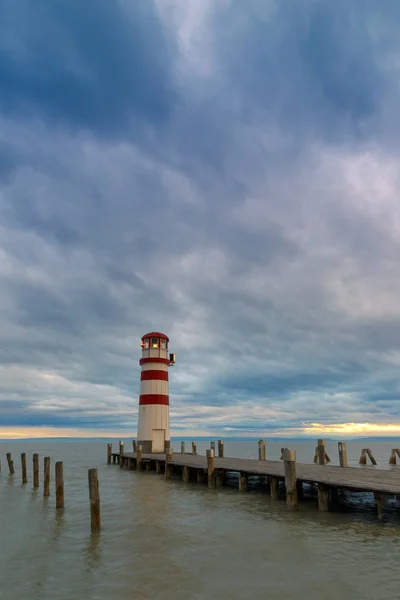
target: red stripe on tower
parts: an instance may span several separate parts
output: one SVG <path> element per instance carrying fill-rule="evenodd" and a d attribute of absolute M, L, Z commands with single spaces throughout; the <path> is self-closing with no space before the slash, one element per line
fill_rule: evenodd
<path fill-rule="evenodd" d="M 168 381 L 168 371 L 152 370 L 148 370 L 146 371 L 142 371 L 141 374 L 141 381 L 157 380 L 162 381 Z"/>
<path fill-rule="evenodd" d="M 139 404 L 140 405 L 169 405 L 169 397 L 168 395 L 158 394 L 142 394 L 144 395 L 140 395 Z"/>

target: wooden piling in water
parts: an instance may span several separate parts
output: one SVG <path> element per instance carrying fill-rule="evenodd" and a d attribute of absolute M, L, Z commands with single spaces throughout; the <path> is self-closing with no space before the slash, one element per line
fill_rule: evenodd
<path fill-rule="evenodd" d="M 38 489 L 39 485 L 39 456 L 36 452 L 34 455 L 33 453 L 33 487 Z"/>
<path fill-rule="evenodd" d="M 260 439 L 258 443 L 258 454 L 259 460 L 266 460 L 266 445 L 264 440 Z"/>
<path fill-rule="evenodd" d="M 136 440 L 132 440 L 133 452 L 136 453 L 137 451 L 137 442 Z"/>
<path fill-rule="evenodd" d="M 376 492 L 374 492 L 374 497 L 376 504 L 378 518 L 380 521 L 383 517 L 385 502 L 385 498 L 383 494 Z"/>
<path fill-rule="evenodd" d="M 279 495 L 278 478 L 274 476 L 270 476 L 269 478 L 269 482 L 270 490 L 271 500 L 277 500 L 279 499 Z"/>
<path fill-rule="evenodd" d="M 111 464 L 112 452 L 112 443 L 108 443 L 107 446 L 107 464 Z"/>
<path fill-rule="evenodd" d="M 207 467 L 208 483 L 208 487 L 211 488 L 215 488 L 215 475 L 214 468 L 215 470 L 214 463 L 214 450 L 215 449 L 211 448 L 206 452 L 207 456 Z M 215 447 L 215 442 L 214 445 Z"/>
<path fill-rule="evenodd" d="M 120 468 L 123 468 L 124 464 L 124 441 L 120 441 L 119 444 L 119 460 Z"/>
<path fill-rule="evenodd" d="M 165 479 L 168 480 L 172 478 L 173 470 L 173 465 L 171 464 L 173 453 L 172 448 L 168 447 L 166 451 L 165 466 Z"/>
<path fill-rule="evenodd" d="M 190 470 L 188 466 L 183 466 L 182 471 L 182 478 L 185 483 L 189 483 L 190 479 Z"/>
<path fill-rule="evenodd" d="M 319 439 L 318 442 L 318 464 L 321 465 L 325 465 L 326 463 L 326 457 L 325 440 L 323 439 Z"/>
<path fill-rule="evenodd" d="M 22 483 L 25 484 L 27 483 L 27 476 L 26 457 L 26 453 L 21 453 L 21 461 L 22 479 Z"/>
<path fill-rule="evenodd" d="M 223 458 L 224 456 L 224 441 L 222 440 L 218 440 L 218 457 Z"/>
<path fill-rule="evenodd" d="M 348 465 L 347 453 L 346 444 L 345 442 L 338 442 L 339 463 L 341 467 L 347 467 Z"/>
<path fill-rule="evenodd" d="M 326 485 L 319 483 L 318 484 L 318 505 L 319 511 L 324 512 L 328 512 L 329 510 L 329 489 Z"/>
<path fill-rule="evenodd" d="M 359 462 L 359 464 L 364 465 L 368 464 L 367 463 L 367 455 L 373 465 L 377 465 L 377 463 L 370 449 L 366 448 L 361 450 L 361 454 Z"/>
<path fill-rule="evenodd" d="M 204 483 L 205 481 L 205 474 L 204 470 L 200 469 L 198 469 L 196 475 L 197 483 Z"/>
<path fill-rule="evenodd" d="M 248 490 L 248 474 L 245 472 L 240 472 L 239 475 L 239 482 L 238 480 L 239 487 L 239 491 L 242 492 L 247 492 Z"/>
<path fill-rule="evenodd" d="M 44 479 L 43 496 L 46 497 L 50 496 L 50 457 L 45 457 L 44 460 Z"/>
<path fill-rule="evenodd" d="M 366 452 L 370 460 L 373 465 L 377 465 L 377 462 L 372 454 L 371 450 L 370 449 L 366 449 Z"/>
<path fill-rule="evenodd" d="M 143 448 L 141 444 L 139 444 L 137 448 L 137 458 L 136 465 L 137 471 L 140 471 L 142 467 L 142 462 Z"/>
<path fill-rule="evenodd" d="M 214 453 L 214 457 L 215 455 L 215 441 L 211 441 L 210 444 L 210 449 L 212 449 Z"/>
<path fill-rule="evenodd" d="M 288 508 L 292 510 L 298 510 L 297 478 L 296 475 L 296 452 L 297 451 L 285 448 L 283 454 L 285 474 L 286 502 Z"/>
<path fill-rule="evenodd" d="M 197 447 L 196 442 L 192 442 L 192 455 L 197 455 Z"/>
<path fill-rule="evenodd" d="M 63 462 L 58 461 L 55 465 L 55 482 L 56 504 L 56 508 L 64 508 L 64 485 L 63 466 Z"/>
<path fill-rule="evenodd" d="M 99 492 L 98 471 L 97 469 L 89 469 L 88 474 L 89 495 L 90 505 L 91 527 L 91 531 L 98 531 L 101 527 L 100 510 L 100 496 Z"/>
<path fill-rule="evenodd" d="M 7 456 L 6 454 L 9 469 L 9 473 L 10 475 L 14 474 L 14 464 L 11 455 L 11 453 L 7 453 Z"/>
<path fill-rule="evenodd" d="M 394 465 L 396 465 L 397 461 L 396 454 L 396 449 L 392 449 L 391 452 L 391 454 L 389 460 L 389 464 Z"/>
<path fill-rule="evenodd" d="M 183 440 L 181 443 L 181 454 L 185 454 L 185 443 Z"/>

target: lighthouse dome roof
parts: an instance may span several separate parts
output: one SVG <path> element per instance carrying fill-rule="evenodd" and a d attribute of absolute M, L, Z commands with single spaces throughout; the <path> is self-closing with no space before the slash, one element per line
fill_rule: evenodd
<path fill-rule="evenodd" d="M 145 338 L 156 337 L 164 339 L 166 339 L 168 343 L 169 341 L 169 340 L 168 336 L 162 333 L 158 332 L 151 332 L 144 335 L 143 335 L 141 339 L 144 340 Z"/>

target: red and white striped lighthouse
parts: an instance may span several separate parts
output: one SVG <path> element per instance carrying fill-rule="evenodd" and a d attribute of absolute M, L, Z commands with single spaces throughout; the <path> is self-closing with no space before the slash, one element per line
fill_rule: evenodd
<path fill-rule="evenodd" d="M 137 441 L 142 445 L 144 453 L 162 453 L 170 444 L 169 407 L 168 374 L 168 367 L 175 362 L 175 354 L 168 355 L 168 347 L 169 339 L 165 334 L 158 332 L 151 332 L 142 336 L 142 356 L 140 360 L 141 373 Z"/>

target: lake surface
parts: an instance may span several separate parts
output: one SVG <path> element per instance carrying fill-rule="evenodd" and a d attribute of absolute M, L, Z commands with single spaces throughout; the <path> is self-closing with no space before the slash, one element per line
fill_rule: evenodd
<path fill-rule="evenodd" d="M 284 502 L 271 503 L 269 496 L 259 491 L 240 494 L 231 487 L 213 490 L 198 484 L 185 484 L 177 478 L 167 482 L 154 472 L 135 473 L 106 463 L 106 441 L 31 441 L 18 442 L 2 441 L 0 445 L 2 468 L 0 475 L 0 598 L 6 600 L 124 600 L 128 599 L 143 600 L 287 600 L 338 600 L 398 600 L 400 596 L 400 571 L 398 567 L 398 552 L 400 545 L 400 511 L 390 510 L 388 521 L 380 523 L 368 505 L 353 498 L 355 509 L 345 513 L 319 513 L 314 502 L 301 503 L 299 513 L 287 512 Z M 95 467 L 99 469 L 102 527 L 100 534 L 92 535 L 90 529 L 87 470 Z M 347 442 L 349 464 L 357 466 L 361 448 L 370 447 L 380 467 L 387 468 L 392 442 Z M 298 462 L 312 462 L 315 441 L 267 441 L 267 458 L 278 460 L 282 445 L 296 449 Z M 257 457 L 257 440 L 225 442 L 225 456 Z M 54 462 L 64 461 L 65 510 L 55 511 Z M 43 501 L 43 456 L 51 456 L 51 497 Z M 32 490 L 32 455 L 35 451 L 40 455 L 40 489 Z M 20 452 L 27 452 L 28 484 L 21 484 Z M 8 475 L 6 454 L 12 451 L 16 472 L 13 478 Z M 337 464 L 337 444 L 326 442 L 332 464 Z M 197 441 L 198 453 L 204 453 L 209 443 Z M 172 441 L 174 450 L 180 450 L 180 442 Z M 126 451 L 131 450 L 131 441 L 125 440 Z"/>

